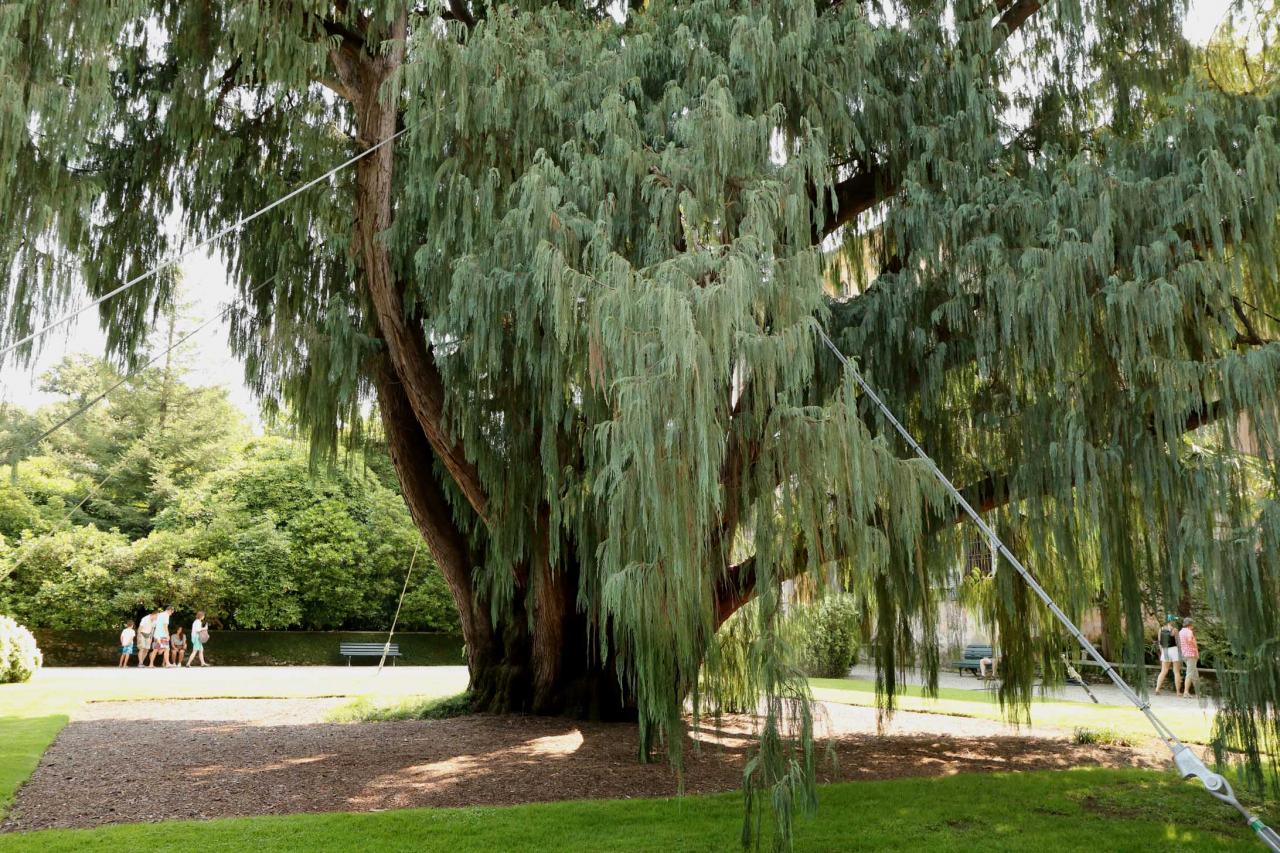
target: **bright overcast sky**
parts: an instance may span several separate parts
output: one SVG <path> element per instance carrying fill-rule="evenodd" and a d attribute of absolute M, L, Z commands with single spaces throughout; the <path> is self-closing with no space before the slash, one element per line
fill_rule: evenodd
<path fill-rule="evenodd" d="M 95 310 L 87 312 L 76 322 L 48 334 L 38 358 L 29 370 L 7 365 L 0 373 L 0 400 L 30 408 L 49 402 L 52 397 L 37 390 L 38 377 L 68 354 L 79 353 L 103 355 L 105 339 L 98 326 L 97 314 Z M 201 385 L 221 385 L 227 389 L 233 402 L 256 424 L 258 407 L 251 393 L 244 385 L 242 367 L 228 349 L 226 324 L 213 323 L 184 345 L 185 360 L 191 368 L 190 382 Z M 211 257 L 193 255 L 182 263 L 182 301 L 188 305 L 184 326 L 189 329 L 217 314 L 235 295 L 221 265 Z M 1185 28 L 1186 37 L 1198 44 L 1206 42 L 1229 7 L 1230 0 L 1193 0 Z M 164 329 L 154 332 L 153 343 L 163 342 Z"/>

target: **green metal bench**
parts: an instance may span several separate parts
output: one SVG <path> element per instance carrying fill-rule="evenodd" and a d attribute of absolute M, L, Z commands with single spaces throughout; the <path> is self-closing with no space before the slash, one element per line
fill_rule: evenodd
<path fill-rule="evenodd" d="M 340 642 L 340 655 L 346 657 L 348 666 L 350 666 L 352 657 L 374 657 L 381 658 L 384 648 L 387 648 L 387 657 L 392 660 L 394 665 L 397 658 L 401 656 L 398 644 L 392 642 L 388 649 L 384 643 L 354 642 Z"/>
<path fill-rule="evenodd" d="M 994 659 L 992 645 L 968 645 L 964 649 L 961 659 L 953 661 L 952 667 L 962 675 L 966 672 L 972 672 L 975 676 L 980 674 L 980 662 L 983 658 Z"/>

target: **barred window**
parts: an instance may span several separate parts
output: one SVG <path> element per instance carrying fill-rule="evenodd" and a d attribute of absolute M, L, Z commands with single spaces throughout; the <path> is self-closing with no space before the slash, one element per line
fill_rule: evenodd
<path fill-rule="evenodd" d="M 977 570 L 985 574 L 990 575 L 994 573 L 994 567 L 992 551 L 989 541 L 982 537 L 974 537 L 969 540 L 965 549 L 965 569 L 966 573 Z"/>

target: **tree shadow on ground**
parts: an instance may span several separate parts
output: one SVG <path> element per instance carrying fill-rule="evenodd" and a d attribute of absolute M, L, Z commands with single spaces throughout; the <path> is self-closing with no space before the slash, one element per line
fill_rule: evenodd
<path fill-rule="evenodd" d="M 639 762 L 637 727 L 627 724 L 586 723 L 556 718 L 478 715 L 441 720 L 335 724 L 315 722 L 264 725 L 242 719 L 146 719 L 146 703 L 130 703 L 139 709 L 134 720 L 124 708 L 115 718 L 78 720 L 65 727 L 19 795 L 3 829 L 22 830 L 169 819 L 344 810 L 362 811 L 423 806 L 499 805 L 552 800 L 647 797 L 732 790 L 741 786 L 743 768 L 753 744 L 748 720 L 728 718 L 721 732 L 697 731 L 686 738 L 682 774 L 665 761 Z M 1153 759 L 1143 752 L 1113 747 L 1084 747 L 1045 738 L 846 734 L 835 738 L 819 769 L 822 781 L 941 775 L 970 771 L 1062 768 L 1084 764 L 1152 767 Z M 308 718 L 306 701 L 299 701 L 297 720 Z M 199 716 L 201 702 L 192 702 L 191 716 Z"/>

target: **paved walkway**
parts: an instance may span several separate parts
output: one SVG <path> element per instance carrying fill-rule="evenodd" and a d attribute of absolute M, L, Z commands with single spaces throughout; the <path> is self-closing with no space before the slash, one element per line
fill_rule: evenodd
<path fill-rule="evenodd" d="M 1166 683 L 1162 693 L 1150 696 L 1152 707 L 1157 711 L 1166 708 L 1184 709 L 1198 707 L 1217 708 L 1212 699 L 1183 698 L 1173 694 L 1171 684 Z M 977 691 L 994 689 L 995 681 L 986 681 L 970 675 L 960 675 L 954 672 L 946 671 L 939 673 L 938 686 L 944 688 Z M 1109 684 L 1091 684 L 1088 688 L 1097 696 L 1099 703 L 1106 705 L 1126 705 L 1130 704 L 1118 688 Z M 1082 687 L 1067 685 L 1048 694 L 1057 701 L 1072 701 L 1091 704 L 1089 697 Z M 860 665 L 851 669 L 850 677 L 875 681 L 874 666 Z M 918 673 L 912 672 L 906 675 L 907 684 L 922 685 L 925 680 Z"/>
<path fill-rule="evenodd" d="M 275 698 L 375 695 L 383 698 L 407 696 L 448 696 L 464 691 L 468 680 L 465 666 L 387 666 L 379 673 L 375 666 L 214 666 L 204 668 L 164 667 L 119 669 L 111 667 L 44 667 L 26 684 L 0 687 L 0 697 L 7 690 L 17 698 L 20 692 L 61 694 L 79 701 L 123 700 L 157 698 L 178 699 L 222 697 Z"/>

